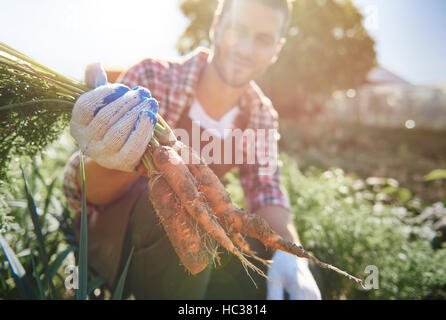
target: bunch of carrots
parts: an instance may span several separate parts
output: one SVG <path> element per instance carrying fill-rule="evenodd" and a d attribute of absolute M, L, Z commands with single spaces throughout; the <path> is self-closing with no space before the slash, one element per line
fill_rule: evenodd
<path fill-rule="evenodd" d="M 177 254 L 185 268 L 193 274 L 197 274 L 205 268 L 211 260 L 218 259 L 216 252 L 217 245 L 221 246 L 239 258 L 246 271 L 248 267 L 265 277 L 267 276 L 259 269 L 244 257 L 249 256 L 267 265 L 269 261 L 264 260 L 256 255 L 250 248 L 244 237 L 248 236 L 259 240 L 267 247 L 284 251 L 309 260 L 323 267 L 336 271 L 364 287 L 363 281 L 333 266 L 320 261 L 308 253 L 301 246 L 285 240 L 271 229 L 267 222 L 259 216 L 237 208 L 231 201 L 230 197 L 220 180 L 194 150 L 177 139 L 171 129 L 162 117 L 158 115 L 159 122 L 155 128 L 154 134 L 147 151 L 143 157 L 143 162 L 148 171 L 149 180 L 148 184 L 149 197 Z"/>

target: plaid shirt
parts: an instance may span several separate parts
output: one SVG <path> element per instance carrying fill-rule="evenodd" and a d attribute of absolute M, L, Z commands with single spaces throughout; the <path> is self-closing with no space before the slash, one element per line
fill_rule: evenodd
<path fill-rule="evenodd" d="M 118 78 L 117 82 L 122 83 L 130 87 L 141 86 L 148 88 L 154 98 L 158 100 L 160 107 L 159 112 L 172 128 L 176 128 L 177 123 L 186 107 L 191 106 L 195 98 L 195 90 L 201 70 L 206 64 L 209 54 L 204 48 L 200 48 L 178 61 L 164 61 L 152 59 L 146 59 L 132 67 Z M 290 209 L 288 198 L 280 189 L 279 167 L 274 174 L 266 175 L 259 174 L 260 165 L 241 164 L 239 174 L 241 184 L 243 188 L 249 211 L 253 212 L 260 207 L 268 205 L 278 205 Z M 278 139 L 278 115 L 269 99 L 265 96 L 257 85 L 252 80 L 248 88 L 239 100 L 239 107 L 242 112 L 249 112 L 249 120 L 246 129 L 267 129 L 265 143 L 255 143 L 256 153 L 261 147 L 264 151 L 269 152 L 268 129 L 277 129 L 274 139 Z M 75 170 L 78 170 L 79 158 L 77 153 L 72 156 L 65 168 L 64 189 L 70 208 L 77 212 L 81 210 L 81 196 L 80 189 L 75 178 Z M 247 139 L 243 139 L 244 144 L 242 149 L 246 158 Z M 98 210 L 101 209 L 88 203 L 88 210 Z"/>

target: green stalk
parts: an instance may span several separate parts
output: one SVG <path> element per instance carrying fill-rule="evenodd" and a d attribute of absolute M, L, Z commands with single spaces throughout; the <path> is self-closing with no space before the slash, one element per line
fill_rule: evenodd
<path fill-rule="evenodd" d="M 132 258 L 134 250 L 134 246 L 130 253 L 123 271 L 120 277 L 112 297 L 112 300 L 122 300 L 123 291 L 124 291 L 125 282 L 130 264 L 130 262 Z"/>
<path fill-rule="evenodd" d="M 29 63 L 33 66 L 37 67 L 46 73 L 55 80 L 68 84 L 81 90 L 85 92 L 91 89 L 80 83 L 58 73 L 48 67 L 41 64 L 36 61 L 2 42 L 0 42 L 0 50 L 1 50 L 13 56 Z"/>
<path fill-rule="evenodd" d="M 154 135 L 158 141 L 165 145 L 170 145 L 174 144 L 177 140 L 175 136 L 176 135 L 171 134 L 168 129 L 166 129 L 163 127 L 158 123 L 157 123 L 154 130 Z"/>
<path fill-rule="evenodd" d="M 153 174 L 156 170 L 154 165 L 153 162 L 150 152 L 147 151 L 143 156 L 142 159 L 143 164 L 145 165 L 148 170 L 149 175 Z"/>
<path fill-rule="evenodd" d="M 49 104 L 51 107 L 51 103 L 57 103 L 58 105 L 54 107 L 60 107 L 60 105 L 64 105 L 64 109 L 68 110 L 66 111 L 71 111 L 73 107 L 74 103 L 75 102 L 70 102 L 62 100 L 56 99 L 40 99 L 42 100 L 37 100 L 18 103 L 6 105 L 4 106 L 0 106 L 0 112 L 14 109 L 32 106 L 37 106 L 43 104 Z"/>
<path fill-rule="evenodd" d="M 54 85 L 55 86 L 60 89 L 63 89 L 70 93 L 77 94 L 77 97 L 78 96 L 86 92 L 87 91 L 78 88 L 72 85 L 47 75 L 45 75 L 37 71 L 31 67 L 29 66 L 25 66 L 31 71 L 27 73 L 29 73 L 33 75 L 38 76 Z"/>
<path fill-rule="evenodd" d="M 85 92 L 85 91 L 65 82 L 55 79 L 41 72 L 37 71 L 28 65 L 20 64 L 19 63 L 6 58 L 7 57 L 0 56 L 0 63 L 9 67 L 10 68 L 29 74 L 49 82 L 60 89 L 62 89 L 71 94 L 78 96 Z"/>
<path fill-rule="evenodd" d="M 157 114 L 157 118 L 163 127 L 167 130 L 168 130 L 169 134 L 173 135 L 175 138 L 175 136 L 172 129 L 170 127 L 167 123 L 161 116 L 162 115 Z"/>
<path fill-rule="evenodd" d="M 0 55 L 0 62 L 13 66 L 17 64 L 17 61 L 11 59 L 5 56 Z"/>
<path fill-rule="evenodd" d="M 160 146 L 160 144 L 155 137 L 156 136 L 152 136 L 152 138 L 150 142 L 150 145 L 154 148 L 159 148 Z"/>
<path fill-rule="evenodd" d="M 79 266 L 79 288 L 76 293 L 76 300 L 86 300 L 87 296 L 87 285 L 88 273 L 87 250 L 87 244 L 88 240 L 87 235 L 87 227 L 86 204 L 85 181 L 85 176 L 84 161 L 82 152 L 80 152 L 80 162 L 81 178 L 82 202 L 81 223 L 80 232 L 79 255 L 78 268 Z"/>
<path fill-rule="evenodd" d="M 24 182 L 26 197 L 27 195 L 28 209 L 30 214 L 37 240 L 39 248 L 40 254 L 44 267 L 45 273 L 49 273 L 49 267 L 48 265 L 49 261 L 47 252 L 45 246 L 45 242 L 39 220 L 38 216 L 37 209 L 35 202 L 30 190 L 26 176 L 22 168 L 21 170 Z M 52 282 L 49 282 L 49 286 L 52 298 L 55 299 L 56 295 L 55 287 Z M 44 287 L 43 290 L 47 290 Z"/>
<path fill-rule="evenodd" d="M 33 276 L 35 280 L 37 285 L 37 289 L 39 293 L 39 299 L 41 300 L 45 300 L 46 298 L 45 291 L 43 288 L 41 280 L 39 274 L 38 274 L 34 259 L 34 256 L 31 249 L 31 255 L 30 253 L 32 267 L 33 271 Z M 53 298 L 54 300 L 54 297 Z"/>
<path fill-rule="evenodd" d="M 8 66 L 8 67 L 30 75 L 32 75 L 38 78 L 45 80 L 59 89 L 62 90 L 76 98 L 85 92 L 66 83 L 51 79 L 44 75 L 29 67 L 27 68 L 21 66 L 16 63 L 11 63 L 2 59 L 5 57 L 0 56 L 0 64 Z"/>

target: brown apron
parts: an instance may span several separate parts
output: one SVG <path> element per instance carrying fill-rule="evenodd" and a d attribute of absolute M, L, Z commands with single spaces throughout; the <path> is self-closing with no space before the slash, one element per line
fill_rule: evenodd
<path fill-rule="evenodd" d="M 90 267 L 104 279 L 110 288 L 114 288 L 121 269 L 128 253 L 124 246 L 124 241 L 126 238 L 126 232 L 128 229 L 132 230 L 129 221 L 136 204 L 138 200 L 147 186 L 148 178 L 140 177 L 124 195 L 112 203 L 101 208 L 98 213 L 90 213 L 88 216 L 88 263 Z M 191 138 L 192 122 L 188 115 L 189 109 L 186 107 L 175 127 L 185 129 Z M 237 165 L 231 164 L 210 164 L 210 168 L 214 171 L 221 180 L 225 174 Z M 235 127 L 245 130 L 250 115 L 245 112 L 240 112 L 235 121 Z M 76 235 L 79 240 L 80 215 L 78 215 L 75 220 L 76 228 Z M 202 142 L 200 138 L 201 147 L 210 142 Z M 233 140 L 233 156 L 235 146 Z M 200 136 L 203 131 L 200 127 Z M 224 150 L 220 150 L 223 156 Z M 222 149 L 225 144 L 221 143 Z M 212 137 L 218 139 L 218 137 Z"/>
<path fill-rule="evenodd" d="M 225 164 L 223 159 L 224 153 L 224 144 L 225 140 L 222 140 L 220 137 L 212 136 L 212 139 L 220 140 L 221 149 L 219 154 L 223 156 L 219 164 L 210 163 L 209 166 L 213 171 L 221 180 L 226 173 L 232 170 L 236 167 L 234 159 L 235 157 L 235 137 L 228 137 L 227 139 L 232 139 L 232 156 L 233 158 L 230 164 Z M 188 115 L 190 108 L 185 108 L 178 122 L 177 127 L 186 130 L 188 133 L 191 140 L 192 138 L 192 126 L 194 125 Z M 247 124 L 246 115 L 240 112 L 235 120 L 235 126 L 244 130 Z M 194 150 L 198 152 L 203 149 L 210 141 L 200 141 L 200 150 Z M 204 130 L 200 127 L 199 127 L 200 138 Z M 191 141 L 184 141 L 185 145 L 191 143 Z M 213 157 L 212 153 L 210 156 Z"/>

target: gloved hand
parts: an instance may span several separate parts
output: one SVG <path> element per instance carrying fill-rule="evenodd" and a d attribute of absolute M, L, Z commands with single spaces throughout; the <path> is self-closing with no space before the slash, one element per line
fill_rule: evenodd
<path fill-rule="evenodd" d="M 131 90 L 126 86 L 121 84 L 108 84 L 105 72 L 100 64 L 93 64 L 86 67 L 85 77 L 87 85 L 96 88 L 80 96 L 74 105 L 70 127 L 71 135 L 75 138 L 84 154 L 90 157 L 103 167 L 122 171 L 133 172 L 139 163 L 152 137 L 154 128 L 157 122 L 156 114 L 158 110 L 158 102 L 152 98 L 149 90 L 142 87 L 136 87 Z"/>
<path fill-rule="evenodd" d="M 273 256 L 271 266 L 266 275 L 272 279 L 267 282 L 267 300 L 283 300 L 284 298 L 285 291 L 288 292 L 290 300 L 321 300 L 321 295 L 318 287 L 308 267 L 308 260 L 301 258 L 295 256 L 280 250 L 277 250 Z"/>

